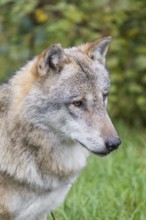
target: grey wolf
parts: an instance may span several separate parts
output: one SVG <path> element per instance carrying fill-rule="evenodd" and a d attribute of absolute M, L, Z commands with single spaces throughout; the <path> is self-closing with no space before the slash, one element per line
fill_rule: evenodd
<path fill-rule="evenodd" d="M 79 175 L 81 170 L 85 167 L 88 156 L 92 153 L 103 157 L 119 147 L 120 140 L 116 131 L 107 113 L 107 103 L 110 86 L 109 76 L 105 64 L 107 49 L 111 40 L 110 36 L 102 39 L 91 42 L 75 47 L 64 49 L 60 44 L 56 44 L 48 48 L 30 61 L 14 75 L 10 79 L 8 83 L 0 85 L 0 220 L 46 220 L 47 214 L 56 209 L 64 200 L 70 188 Z"/>

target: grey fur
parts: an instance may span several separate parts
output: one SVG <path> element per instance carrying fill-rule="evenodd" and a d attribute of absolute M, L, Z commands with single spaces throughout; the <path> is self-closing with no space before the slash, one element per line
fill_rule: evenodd
<path fill-rule="evenodd" d="M 90 151 L 99 155 L 105 155 L 111 152 L 106 147 L 106 141 L 110 138 L 118 138 L 117 134 L 110 120 L 106 110 L 106 102 L 110 84 L 108 73 L 105 67 L 105 64 L 101 62 L 105 56 L 109 39 L 103 39 L 103 41 L 86 44 L 75 48 L 64 49 L 58 44 L 46 50 L 41 54 L 35 58 L 13 76 L 8 83 L 0 86 L 0 199 L 0 220 L 41 220 L 51 211 L 57 208 L 59 204 L 63 201 L 72 184 L 86 164 Z M 94 50 L 94 61 L 92 56 Z M 102 50 L 98 49 L 102 46 Z"/>

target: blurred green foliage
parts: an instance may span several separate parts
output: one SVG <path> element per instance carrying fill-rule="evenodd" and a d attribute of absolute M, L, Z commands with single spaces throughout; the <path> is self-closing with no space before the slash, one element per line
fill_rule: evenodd
<path fill-rule="evenodd" d="M 110 98 L 110 111 L 112 116 L 117 119 L 121 119 L 133 125 L 146 125 L 146 5 L 145 0 L 104 0 L 100 1 L 96 0 L 63 0 L 59 1 L 55 0 L 35 0 L 31 1 L 27 0 L 0 0 L 0 68 L 1 66 L 0 80 L 3 80 L 18 69 L 26 61 L 49 45 L 59 42 L 65 47 L 75 45 L 106 36 L 111 35 L 113 39 L 108 56 L 108 68 L 111 74 L 111 82 L 112 84 Z"/>

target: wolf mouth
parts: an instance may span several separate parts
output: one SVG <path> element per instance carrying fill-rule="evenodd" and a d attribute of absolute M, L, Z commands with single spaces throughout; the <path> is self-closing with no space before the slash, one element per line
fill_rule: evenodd
<path fill-rule="evenodd" d="M 105 156 L 109 154 L 110 152 L 111 151 L 107 150 L 104 152 L 99 152 L 93 151 L 87 148 L 84 144 L 79 141 L 76 141 L 90 152 L 94 154 L 102 157 L 103 156 Z"/>

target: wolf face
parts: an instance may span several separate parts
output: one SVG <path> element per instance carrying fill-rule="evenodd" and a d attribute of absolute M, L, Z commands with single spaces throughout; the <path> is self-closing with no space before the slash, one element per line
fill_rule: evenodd
<path fill-rule="evenodd" d="M 105 58 L 109 43 L 112 39 L 108 37 L 99 41 L 95 41 L 81 46 L 68 49 L 63 49 L 59 43 L 55 45 L 45 51 L 36 58 L 36 71 L 37 79 L 26 98 L 22 116 L 27 115 L 27 119 L 40 128 L 57 135 L 60 140 L 64 140 L 74 144 L 79 143 L 85 148 L 98 155 L 106 155 L 117 148 L 120 144 L 120 140 L 114 127 L 107 113 L 107 106 L 110 83 L 108 73 L 105 66 Z"/>

